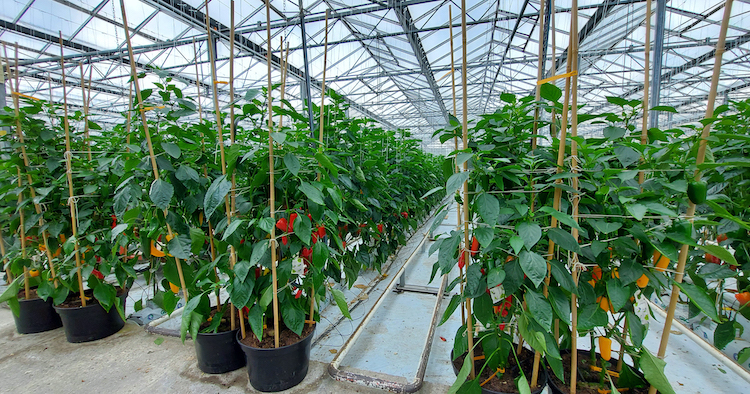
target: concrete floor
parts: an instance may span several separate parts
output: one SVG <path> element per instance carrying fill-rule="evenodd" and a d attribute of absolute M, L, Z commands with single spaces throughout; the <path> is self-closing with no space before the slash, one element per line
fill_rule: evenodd
<path fill-rule="evenodd" d="M 159 392 L 202 393 L 232 393 L 255 392 L 249 384 L 246 371 L 242 369 L 222 375 L 208 375 L 198 369 L 193 345 L 189 339 L 183 346 L 178 338 L 149 334 L 141 326 L 129 321 L 119 333 L 95 342 L 72 345 L 65 340 L 63 329 L 32 335 L 17 335 L 10 310 L 2 306 L 0 313 L 0 393 L 127 393 Z M 388 378 L 393 381 L 406 383 L 414 379 L 436 296 L 406 292 L 401 294 L 390 293 L 341 363 L 341 370 Z M 327 372 L 328 365 L 357 327 L 403 263 L 416 248 L 427 229 L 423 228 L 396 255 L 391 266 L 381 274 L 374 271 L 364 271 L 353 288 L 344 291 L 352 309 L 352 320 L 341 320 L 337 306 L 323 308 L 323 319 L 316 330 L 309 371 L 303 382 L 285 393 L 362 393 L 383 394 L 381 390 L 333 380 Z M 677 393 L 750 393 L 750 384 L 685 336 L 674 330 L 668 348 L 666 374 Z M 460 323 L 460 314 L 456 313 L 445 324 L 437 327 L 421 393 L 445 393 L 455 379 L 449 359 L 455 332 Z M 430 244 L 429 240 L 405 272 L 406 284 L 439 286 L 439 278 L 428 284 L 431 267 L 438 255 L 427 256 Z M 655 354 L 664 321 L 651 318 L 649 332 L 644 343 Z M 454 210 L 439 218 L 444 222 L 435 233 L 447 232 L 455 228 L 456 214 Z M 440 313 L 444 310 L 450 298 L 445 298 Z M 579 344 L 585 346 L 589 339 L 580 339 Z M 449 281 L 457 274 L 451 273 Z"/>

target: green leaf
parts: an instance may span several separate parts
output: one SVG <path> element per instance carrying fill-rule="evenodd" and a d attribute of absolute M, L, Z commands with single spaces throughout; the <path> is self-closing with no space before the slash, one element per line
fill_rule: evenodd
<path fill-rule="evenodd" d="M 571 317 L 570 298 L 567 297 L 564 292 L 560 287 L 549 287 L 549 293 L 548 295 L 553 309 L 558 317 L 564 322 L 570 326 L 571 321 Z"/>
<path fill-rule="evenodd" d="M 255 303 L 251 309 L 250 307 L 247 317 L 249 323 L 252 331 L 256 336 L 256 337 L 260 342 L 262 337 L 263 331 L 263 312 L 261 306 Z"/>
<path fill-rule="evenodd" d="M 114 242 L 118 235 L 128 228 L 128 224 L 127 223 L 124 223 L 117 225 L 112 229 L 111 234 L 111 241 Z"/>
<path fill-rule="evenodd" d="M 289 152 L 284 156 L 283 161 L 286 167 L 293 175 L 297 176 L 301 167 L 300 163 L 297 157 L 293 153 Z"/>
<path fill-rule="evenodd" d="M 150 189 L 149 196 L 152 202 L 159 208 L 163 210 L 166 210 L 172 198 L 174 193 L 174 189 L 171 184 L 160 179 L 157 179 L 152 182 Z"/>
<path fill-rule="evenodd" d="M 184 234 L 180 234 L 172 238 L 167 244 L 167 248 L 168 252 L 176 258 L 185 260 L 190 258 L 191 248 L 192 241 L 189 236 Z"/>
<path fill-rule="evenodd" d="M 739 265 L 735 259 L 734 255 L 722 246 L 716 245 L 698 245 L 698 248 L 713 255 L 730 264 L 731 265 Z"/>
<path fill-rule="evenodd" d="M 204 208 L 206 219 L 208 220 L 221 203 L 223 204 L 227 195 L 231 189 L 232 183 L 228 180 L 224 174 L 214 180 L 207 190 L 204 199 Z"/>
<path fill-rule="evenodd" d="M 441 320 L 438 326 L 444 324 L 451 316 L 454 313 L 458 306 L 462 304 L 462 298 L 460 294 L 454 294 L 445 310 Z"/>
<path fill-rule="evenodd" d="M 505 280 L 506 274 L 504 270 L 500 267 L 495 267 L 490 270 L 487 275 L 487 282 L 488 288 L 493 288 L 499 285 Z"/>
<path fill-rule="evenodd" d="M 562 96 L 562 90 L 555 85 L 549 83 L 545 83 L 540 86 L 540 96 L 546 100 L 555 102 L 559 100 Z"/>
<path fill-rule="evenodd" d="M 164 342 L 164 338 L 162 337 L 158 337 L 155 341 L 154 339 L 154 344 L 158 345 L 156 346 L 160 345 Z"/>
<path fill-rule="evenodd" d="M 619 311 L 625 306 L 629 299 L 630 295 L 630 290 L 628 286 L 623 286 L 620 280 L 616 278 L 608 278 L 606 281 L 607 293 L 610 301 L 611 301 L 614 311 Z"/>
<path fill-rule="evenodd" d="M 301 337 L 302 331 L 304 329 L 305 319 L 305 312 L 297 308 L 293 305 L 288 303 L 283 303 L 281 306 L 281 312 L 284 323 L 284 325 L 294 332 Z"/>
<path fill-rule="evenodd" d="M 480 216 L 481 216 L 484 222 L 491 226 L 495 225 L 499 217 L 500 206 L 499 201 L 495 197 L 490 194 L 486 193 L 482 193 L 476 198 L 474 203 Z"/>
<path fill-rule="evenodd" d="M 273 298 L 273 287 L 274 286 L 270 285 L 266 287 L 266 288 L 262 293 L 259 303 L 260 307 L 265 311 L 270 303 L 272 302 Z"/>
<path fill-rule="evenodd" d="M 543 295 L 529 290 L 526 294 L 525 298 L 529 312 L 534 319 L 546 330 L 550 330 L 551 328 L 553 311 L 551 306 L 547 300 L 545 299 Z"/>
<path fill-rule="evenodd" d="M 714 301 L 703 289 L 695 285 L 690 284 L 686 282 L 680 283 L 674 282 L 690 299 L 693 304 L 709 317 L 716 322 L 721 322 L 721 319 L 717 313 Z"/>
<path fill-rule="evenodd" d="M 674 394 L 675 392 L 664 373 L 665 361 L 658 358 L 653 355 L 644 347 L 641 350 L 639 367 L 643 370 L 644 376 L 649 383 L 653 386 L 662 394 Z"/>
<path fill-rule="evenodd" d="M 271 136 L 274 142 L 278 144 L 283 145 L 286 139 L 286 133 L 280 132 L 273 132 L 272 131 Z"/>
<path fill-rule="evenodd" d="M 475 227 L 473 234 L 475 236 L 482 247 L 485 248 L 489 246 L 493 240 L 494 236 L 494 232 L 492 228 L 489 227 L 480 227 Z"/>
<path fill-rule="evenodd" d="M 641 221 L 647 212 L 647 207 L 641 204 L 635 203 L 633 204 L 625 204 L 625 207 L 627 210 L 636 220 Z"/>
<path fill-rule="evenodd" d="M 572 279 L 571 274 L 565 267 L 565 265 L 556 260 L 550 260 L 551 271 L 552 275 L 557 282 L 569 293 L 577 293 L 575 284 Z"/>
<path fill-rule="evenodd" d="M 325 204 L 321 190 L 309 183 L 302 181 L 298 189 L 303 192 L 309 199 L 316 203 L 320 205 L 325 205 Z"/>
<path fill-rule="evenodd" d="M 743 364 L 748 361 L 749 358 L 750 360 L 750 347 L 746 347 L 739 351 L 737 358 L 737 362 L 740 364 Z"/>
<path fill-rule="evenodd" d="M 603 234 L 608 234 L 612 232 L 616 231 L 621 228 L 623 224 L 619 222 L 608 222 L 604 220 L 588 219 L 589 222 L 596 231 Z"/>
<path fill-rule="evenodd" d="M 110 284 L 102 282 L 94 288 L 94 296 L 99 302 L 106 312 L 109 312 L 114 303 L 116 299 L 116 289 Z"/>
<path fill-rule="evenodd" d="M 542 233 L 541 227 L 535 223 L 526 222 L 522 222 L 516 225 L 516 229 L 519 235 L 523 241 L 525 246 L 530 251 L 536 243 L 541 239 Z"/>
<path fill-rule="evenodd" d="M 581 251 L 580 246 L 573 236 L 568 232 L 558 228 L 550 228 L 548 232 L 549 239 L 562 248 L 569 251 L 575 252 L 580 254 Z"/>
<path fill-rule="evenodd" d="M 603 129 L 603 136 L 611 141 L 614 140 L 619 139 L 625 136 L 627 130 L 621 127 L 612 126 L 608 126 Z"/>
<path fill-rule="evenodd" d="M 634 346 L 640 348 L 647 333 L 647 328 L 642 323 L 639 317 L 632 312 L 628 312 L 627 317 L 628 327 L 628 331 Z"/>
<path fill-rule="evenodd" d="M 544 334 L 540 331 L 532 329 L 529 325 L 531 324 L 527 313 L 522 313 L 518 318 L 518 328 L 521 335 L 532 348 L 536 351 L 542 353 L 546 352 L 546 342 Z"/>
<path fill-rule="evenodd" d="M 190 181 L 199 182 L 199 174 L 193 169 L 187 165 L 181 165 L 175 173 L 175 177 L 179 180 L 183 182 Z"/>
<path fill-rule="evenodd" d="M 585 306 L 579 310 L 578 317 L 578 331 L 581 333 L 588 331 L 596 327 L 603 327 L 607 325 L 608 321 L 607 313 L 603 310 L 600 307 L 596 302 Z"/>
<path fill-rule="evenodd" d="M 733 277 L 737 276 L 737 272 L 734 271 L 727 266 L 729 265 L 707 264 L 701 267 L 698 271 L 697 274 L 704 279 L 708 280 L 717 279 L 724 279 Z"/>
<path fill-rule="evenodd" d="M 175 144 L 170 142 L 163 142 L 162 141 L 161 146 L 168 155 L 176 159 L 180 157 L 181 155 L 181 151 L 179 147 Z"/>
<path fill-rule="evenodd" d="M 326 155 L 321 152 L 316 152 L 315 157 L 320 164 L 322 166 L 327 169 L 332 173 L 334 177 L 338 177 L 338 169 L 330 160 Z"/>
<path fill-rule="evenodd" d="M 341 311 L 344 316 L 350 319 L 352 318 L 348 309 L 348 305 L 344 295 L 342 291 L 337 289 L 331 289 L 331 292 L 337 305 Z"/>
<path fill-rule="evenodd" d="M 429 196 L 445 188 L 442 186 L 437 186 L 430 190 L 420 197 L 420 199 L 425 199 Z"/>
<path fill-rule="evenodd" d="M 551 207 L 546 206 L 539 209 L 539 211 L 544 212 L 549 214 L 555 218 L 560 222 L 571 227 L 579 230 L 579 232 L 584 233 L 583 229 L 579 225 L 571 216 L 564 213 L 556 210 Z"/>
<path fill-rule="evenodd" d="M 537 253 L 526 251 L 522 251 L 519 257 L 520 264 L 523 271 L 536 287 L 546 278 L 547 271 L 547 265 L 545 259 Z"/>
<path fill-rule="evenodd" d="M 651 111 L 661 111 L 666 112 L 677 113 L 677 111 L 674 107 L 670 106 L 663 106 L 659 105 L 661 106 L 655 106 L 651 108 Z"/>
<path fill-rule="evenodd" d="M 467 172 L 462 172 L 454 174 L 450 177 L 446 183 L 446 195 L 452 195 L 468 180 L 470 172 L 466 171 Z"/>
<path fill-rule="evenodd" d="M 736 332 L 737 328 L 735 326 L 737 323 L 735 321 L 729 320 L 722 323 L 718 324 L 714 332 L 713 338 L 714 344 L 718 349 L 722 350 L 730 343 L 735 340 L 736 336 Z M 742 327 L 740 324 L 740 328 Z"/>
<path fill-rule="evenodd" d="M 270 242 L 268 239 L 264 239 L 255 244 L 251 255 L 250 264 L 252 266 L 256 265 L 261 259 L 268 249 Z"/>
<path fill-rule="evenodd" d="M 523 373 L 522 371 L 521 374 L 518 378 L 516 383 L 519 391 L 519 394 L 531 394 L 531 391 L 530 386 L 527 379 Z"/>
<path fill-rule="evenodd" d="M 630 147 L 622 145 L 618 145 L 614 147 L 614 152 L 618 160 L 622 165 L 623 167 L 627 167 L 637 162 L 641 158 L 641 154 L 636 150 Z"/>
<path fill-rule="evenodd" d="M 191 249 L 192 254 L 198 254 L 203 247 L 206 238 L 206 234 L 200 229 L 191 227 L 190 229 Z"/>
<path fill-rule="evenodd" d="M 234 233 L 241 225 L 245 224 L 245 221 L 241 219 L 236 219 L 231 222 L 231 223 L 227 228 L 224 233 L 222 237 L 222 241 L 224 241 Z"/>
<path fill-rule="evenodd" d="M 458 373 L 455 381 L 446 394 L 456 394 L 466 380 L 470 373 L 473 360 L 467 355 L 464 359 L 462 367 Z"/>
<path fill-rule="evenodd" d="M 524 241 L 521 237 L 513 235 L 509 240 L 509 242 L 515 253 L 518 254 L 522 251 L 524 245 Z"/>
<path fill-rule="evenodd" d="M 456 159 L 456 164 L 457 166 L 461 166 L 473 156 L 473 153 L 463 152 L 457 154 Z"/>

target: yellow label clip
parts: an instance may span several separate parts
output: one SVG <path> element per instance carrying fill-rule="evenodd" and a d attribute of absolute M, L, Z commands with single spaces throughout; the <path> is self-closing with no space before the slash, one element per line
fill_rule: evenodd
<path fill-rule="evenodd" d="M 29 99 L 40 101 L 42 99 L 37 98 L 17 92 L 12 92 L 13 95 L 15 95 Z"/>
<path fill-rule="evenodd" d="M 578 74 L 575 70 L 568 73 L 563 74 L 554 76 L 541 80 L 537 81 L 537 85 L 541 85 L 545 83 L 553 81 L 559 79 L 570 77 Z"/>

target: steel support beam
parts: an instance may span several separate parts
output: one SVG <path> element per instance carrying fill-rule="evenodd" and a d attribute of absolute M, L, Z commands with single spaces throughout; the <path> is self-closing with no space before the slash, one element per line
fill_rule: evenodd
<path fill-rule="evenodd" d="M 443 117 L 447 126 L 450 122 L 448 112 L 446 108 L 438 85 L 436 81 L 428 58 L 414 24 L 408 8 L 401 2 L 394 7 L 394 11 L 407 37 L 417 59 L 421 70 L 421 74 L 425 77 L 429 86 L 440 109 L 444 113 Z"/>
<path fill-rule="evenodd" d="M 163 12 L 188 25 L 199 30 L 205 29 L 205 14 L 193 7 L 189 4 L 180 0 L 140 0 L 143 2 L 162 11 Z M 266 53 L 266 49 L 248 39 L 240 33 L 235 32 L 235 46 L 241 51 L 245 51 L 258 60 L 263 63 L 267 62 Z M 210 27 L 215 29 L 214 33 L 219 39 L 229 42 L 229 28 L 211 17 L 209 23 Z M 368 117 L 380 122 L 379 116 L 371 112 L 359 104 L 345 97 L 343 98 L 350 106 Z M 298 68 L 290 64 L 287 66 L 289 75 L 303 81 L 307 78 L 304 72 Z M 281 69 L 280 58 L 275 55 L 271 55 L 272 66 L 277 69 Z M 322 89 L 321 83 L 310 77 L 311 82 L 318 90 Z M 383 121 L 381 122 L 384 126 L 395 128 L 391 123 Z"/>

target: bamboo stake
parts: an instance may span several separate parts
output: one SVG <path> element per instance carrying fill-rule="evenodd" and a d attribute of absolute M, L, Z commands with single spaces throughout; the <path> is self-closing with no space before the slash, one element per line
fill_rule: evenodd
<path fill-rule="evenodd" d="M 643 111 L 641 137 L 641 145 L 645 145 L 648 144 L 649 97 L 650 78 L 649 74 L 650 64 L 650 54 L 651 24 L 652 4 L 652 0 L 646 0 L 646 26 L 644 56 L 644 95 L 642 107 Z M 639 184 L 643 184 L 645 180 L 645 175 L 642 169 L 639 173 Z M 641 158 L 641 163 L 643 162 L 643 158 Z M 620 354 L 620 359 L 623 357 Z"/>
<path fill-rule="evenodd" d="M 33 201 L 36 197 L 35 189 L 32 185 L 32 179 L 31 174 L 25 171 L 30 167 L 30 162 L 26 151 L 24 137 L 20 117 L 20 102 L 18 94 L 13 94 L 14 112 L 16 119 L 16 131 L 21 147 L 21 151 L 24 164 L 24 169 L 29 187 L 30 195 Z M 54 280 L 54 286 L 57 287 L 57 280 L 53 261 L 53 257 L 49 247 L 48 236 L 47 229 L 42 232 L 43 243 L 50 270 L 51 276 Z M 18 58 L 18 45 L 16 42 L 15 47 L 15 89 L 12 82 L 9 84 L 11 88 L 11 92 L 20 93 L 20 88 Z M 40 216 L 38 221 L 39 229 L 44 228 L 44 221 L 41 206 L 38 202 L 34 202 L 35 212 Z M 10 66 L 8 62 L 8 74 L 10 77 Z"/>
<path fill-rule="evenodd" d="M 269 153 L 269 171 L 270 189 L 269 194 L 270 218 L 275 221 L 275 194 L 273 144 L 273 140 L 271 133 L 273 129 L 272 110 L 272 79 L 271 74 L 272 70 L 271 45 L 270 12 L 270 1 L 265 1 L 266 8 L 267 46 L 267 90 L 268 112 Z M 277 246 L 275 234 L 275 226 L 271 227 L 271 264 L 272 278 L 274 329 L 274 339 L 275 347 L 279 348 L 279 317 L 277 271 L 276 267 L 277 259 Z"/>
<path fill-rule="evenodd" d="M 571 78 L 571 167 L 573 174 L 578 173 L 577 144 L 576 139 L 578 122 L 577 118 L 578 112 L 577 104 L 578 60 L 578 45 L 579 41 L 578 30 L 578 0 L 573 0 L 571 8 L 571 44 L 569 52 L 569 63 L 571 63 L 571 70 L 574 72 Z M 577 374 L 577 297 L 573 293 L 571 303 L 572 316 L 571 323 L 571 341 L 572 345 L 571 354 L 571 394 L 576 394 Z M 578 222 L 579 206 L 580 196 L 578 193 L 578 177 L 572 178 L 572 185 L 575 194 L 572 202 L 573 208 L 572 212 L 574 221 Z M 577 285 L 580 272 L 577 253 L 573 253 L 573 265 L 572 269 L 573 281 Z M 579 233 L 576 228 L 572 228 L 571 233 L 577 242 L 579 238 Z"/>
<path fill-rule="evenodd" d="M 200 80 L 202 79 L 199 72 L 198 61 L 198 53 L 195 41 L 193 37 L 192 42 L 195 56 L 195 60 L 196 80 L 197 94 L 196 98 L 198 106 L 199 121 L 202 123 L 203 119 L 202 114 L 201 98 L 200 87 Z M 210 45 L 210 41 L 209 43 L 208 45 Z"/>
<path fill-rule="evenodd" d="M 733 0 L 727 0 L 725 4 L 725 10 L 721 25 L 720 33 L 716 48 L 714 67 L 707 104 L 705 119 L 713 117 L 716 98 L 723 55 L 725 51 L 725 46 L 727 33 Z M 689 245 L 683 244 L 681 248 L 676 269 L 675 282 L 678 284 L 673 284 L 669 307 L 666 316 L 658 353 L 657 357 L 661 358 L 665 355 L 676 305 L 680 294 L 680 288 L 676 285 L 683 282 L 684 271 L 689 251 Z M 696 159 L 696 167 L 700 166 L 704 162 L 707 145 L 707 139 L 710 135 L 711 123 L 709 123 L 703 128 Z M 686 214 L 687 218 L 692 222 L 695 214 L 696 206 L 693 202 L 690 202 Z M 701 177 L 700 171 L 696 168 L 694 176 L 695 181 L 700 181 Z M 649 394 L 656 394 L 656 388 L 651 386 L 649 390 Z"/>
<path fill-rule="evenodd" d="M 236 135 L 234 104 L 235 97 L 234 92 L 234 55 L 235 25 L 235 5 L 234 0 L 230 4 L 230 25 L 230 48 L 229 81 L 230 99 L 231 103 L 230 108 L 230 143 L 234 146 Z M 233 216 L 236 211 L 236 174 L 233 169 L 231 176 L 232 187 L 231 192 L 229 212 Z M 243 339 L 246 335 L 246 330 L 241 310 L 238 310 L 240 327 Z M 230 244 L 232 270 L 237 260 L 236 250 Z M 233 330 L 235 326 L 233 321 L 235 321 L 234 306 L 230 300 L 230 311 Z"/>
<path fill-rule="evenodd" d="M 133 85 L 132 80 L 129 85 L 128 108 L 126 119 L 126 143 L 129 145 L 131 141 L 131 135 L 130 137 L 131 127 L 131 117 L 133 109 L 133 102 L 132 98 L 133 90 Z M 128 154 L 130 152 L 130 148 L 128 146 L 127 150 Z"/>
<path fill-rule="evenodd" d="M 463 96 L 462 105 L 462 131 L 463 149 L 468 149 L 468 103 L 467 80 L 467 52 L 466 9 L 466 0 L 461 0 L 462 30 L 462 92 Z M 464 245 L 469 246 L 469 220 L 468 201 L 469 191 L 468 180 L 464 182 L 463 189 L 464 232 Z M 466 302 L 468 345 L 469 350 L 467 356 L 473 359 L 473 335 L 474 331 L 471 310 L 471 299 L 467 297 Z M 470 264 L 470 255 L 466 247 L 462 252 L 464 254 L 465 264 L 467 271 Z M 472 361 L 471 366 L 470 378 L 474 380 L 475 374 L 474 364 Z M 463 172 L 468 172 L 468 166 L 466 162 L 463 162 Z"/>
<path fill-rule="evenodd" d="M 77 202 L 74 196 L 74 190 L 72 176 L 72 158 L 68 114 L 66 83 L 63 44 L 62 34 L 60 30 L 59 35 L 59 41 L 61 56 L 60 60 L 61 66 L 63 97 L 63 104 L 64 112 L 63 123 L 65 134 L 65 138 L 66 150 L 65 154 L 66 164 L 66 172 L 69 190 L 69 197 L 68 204 L 70 208 L 71 217 L 72 235 L 74 239 L 75 258 L 76 262 L 78 283 L 81 302 L 83 307 L 87 306 L 87 299 L 84 293 L 82 275 L 82 265 L 78 241 L 77 220 Z"/>
<path fill-rule="evenodd" d="M 550 0 L 550 30 L 552 33 L 550 38 L 552 59 L 550 72 L 552 76 L 556 74 L 556 29 L 555 25 L 556 17 L 556 11 L 555 0 Z M 556 126 L 555 122 L 556 118 L 556 110 L 553 108 L 551 112 L 550 137 L 556 138 Z M 556 332 L 556 338 L 559 338 L 558 332 Z"/>
<path fill-rule="evenodd" d="M 453 20 L 452 15 L 452 6 L 449 6 L 449 31 L 450 37 L 451 59 L 451 81 L 452 91 L 453 113 L 457 117 L 456 83 L 455 85 L 455 72 L 454 47 L 452 23 Z M 462 221 L 461 208 L 461 204 L 457 202 L 457 229 L 461 227 Z M 464 290 L 463 275 L 463 268 L 459 266 L 459 284 L 461 293 L 462 295 Z M 466 324 L 466 309 L 461 307 L 462 324 Z M 454 137 L 455 150 L 458 151 L 458 137 Z M 459 173 L 460 169 L 456 160 L 456 164 L 454 167 L 454 172 Z"/>
<path fill-rule="evenodd" d="M 84 139 L 87 146 L 88 160 L 90 162 L 92 161 L 92 157 L 91 148 L 89 137 L 88 112 L 88 102 L 86 93 L 85 72 L 84 74 L 83 62 L 79 63 L 81 78 L 81 84 L 82 104 L 84 112 Z"/>
<path fill-rule="evenodd" d="M 323 70 L 322 81 L 321 100 L 319 121 L 320 125 L 319 130 L 319 145 L 318 150 L 322 153 L 324 149 L 323 148 L 324 117 L 326 81 L 327 58 L 328 36 L 328 24 L 329 10 L 326 10 L 325 20 L 324 49 Z M 312 284 L 311 289 L 310 314 L 309 325 L 312 326 L 315 324 L 314 318 L 315 296 L 315 288 Z M 320 181 L 322 173 L 318 171 L 317 180 Z"/>
<path fill-rule="evenodd" d="M 538 62 L 537 79 L 541 80 L 543 76 L 544 61 L 543 56 L 543 50 L 545 14 L 545 0 L 541 0 L 539 14 L 539 29 Z M 530 387 L 534 389 L 538 386 L 539 367 L 541 356 L 541 352 L 536 352 L 534 358 Z M 539 105 L 537 104 L 534 113 L 534 120 L 532 133 L 531 146 L 532 151 L 536 149 L 537 145 L 538 124 L 540 113 Z M 551 266 L 548 259 L 547 266 L 547 274 L 545 278 L 545 285 L 543 289 L 544 296 L 547 297 Z M 541 98 L 541 85 L 537 84 L 535 91 L 535 101 L 538 103 Z M 534 212 L 535 194 L 532 192 L 530 200 L 530 211 Z M 532 178 L 530 184 L 533 192 L 534 182 Z M 560 164 L 558 161 L 558 171 L 560 171 Z M 554 244 L 550 239 L 550 243 L 553 247 Z M 559 207 L 559 199 L 556 202 Z"/>
<path fill-rule="evenodd" d="M 143 107 L 143 101 L 137 75 L 134 57 L 125 8 L 124 0 L 120 0 L 121 9 L 123 20 L 123 24 L 129 56 L 131 69 L 131 74 L 136 96 L 138 100 L 138 105 L 145 136 L 149 150 L 150 159 L 155 181 L 159 180 L 159 170 L 157 165 L 152 143 L 145 111 Z M 186 306 L 189 297 L 184 277 L 180 259 L 175 256 L 175 260 Z M 171 226 L 167 223 L 167 230 L 170 238 L 174 237 Z M 167 209 L 164 209 L 164 216 L 167 217 Z"/>
<path fill-rule="evenodd" d="M 21 246 L 22 256 L 25 261 L 27 258 L 26 244 L 25 223 L 25 219 L 23 209 L 19 210 L 20 223 L 19 227 Z M 24 279 L 25 299 L 29 299 L 30 286 L 29 281 L 29 272 L 28 267 L 24 265 L 23 269 L 24 273 Z M 17 167 L 17 171 L 18 185 L 20 189 L 22 186 L 22 180 L 20 167 Z M 23 200 L 23 193 L 19 193 L 18 200 L 18 205 L 20 206 Z"/>
<path fill-rule="evenodd" d="M 280 108 L 283 109 L 284 107 L 285 91 L 288 72 L 289 43 L 287 42 L 286 52 L 280 60 L 282 67 L 282 80 L 280 102 Z M 279 114 L 279 129 L 282 130 L 283 128 L 283 114 Z M 281 41 L 280 48 L 284 49 L 283 48 L 283 37 L 281 37 Z"/>
<path fill-rule="evenodd" d="M 216 120 L 217 136 L 219 145 L 222 175 L 227 176 L 227 170 L 223 134 L 223 127 L 221 119 L 221 112 L 219 104 L 217 87 L 218 79 L 215 64 L 215 56 L 212 43 L 210 21 L 208 10 L 208 3 L 206 3 L 206 26 L 208 37 L 209 58 L 212 80 L 212 90 Z M 227 225 L 230 225 L 232 221 L 231 205 L 229 196 L 225 196 L 225 205 L 227 221 Z M 236 260 L 236 254 L 233 246 L 230 245 L 230 269 L 234 267 Z M 233 71 L 233 37 L 230 40 L 230 73 Z M 242 323 L 242 318 L 240 318 L 243 338 L 245 337 L 244 326 Z M 232 9 L 231 18 L 233 19 L 234 13 Z M 233 114 L 233 103 L 230 108 Z M 234 306 L 230 304 L 233 311 Z M 235 329 L 235 325 L 230 328 Z M 230 74 L 230 83 L 232 78 Z"/>

